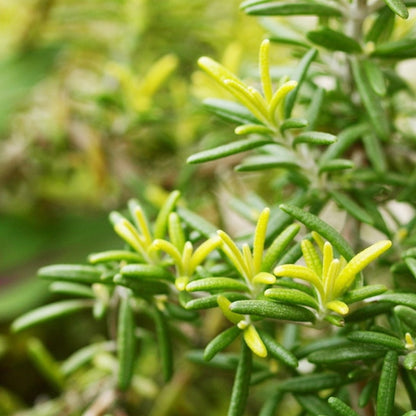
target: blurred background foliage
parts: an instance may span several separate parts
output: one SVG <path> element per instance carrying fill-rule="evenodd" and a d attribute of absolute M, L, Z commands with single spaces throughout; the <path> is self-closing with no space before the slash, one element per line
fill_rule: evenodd
<path fill-rule="evenodd" d="M 0 0 L 0 369 L 0 415 L 9 414 L 11 410 L 31 405 L 47 383 L 34 368 L 26 353 L 26 337 L 8 335 L 8 322 L 19 314 L 50 299 L 45 286 L 34 277 L 39 266 L 53 262 L 82 262 L 87 252 L 109 248 L 116 241 L 107 219 L 107 212 L 121 206 L 129 197 L 138 196 L 157 206 L 172 188 L 180 189 L 187 198 L 201 206 L 209 200 L 215 166 L 204 170 L 183 166 L 195 142 L 205 137 L 209 141 L 224 141 L 230 131 L 217 120 L 215 137 L 209 132 L 213 130 L 213 119 L 202 107 L 200 99 L 208 79 L 197 71 L 196 62 L 201 55 L 211 55 L 235 70 L 254 60 L 263 31 L 255 20 L 239 11 L 238 1 L 204 0 L 171 0 L 165 1 L 131 0 Z M 50 348 L 63 356 L 89 341 L 88 319 L 83 323 L 63 322 L 61 327 L 48 326 L 41 335 Z M 24 374 L 26 383 L 19 382 Z"/>

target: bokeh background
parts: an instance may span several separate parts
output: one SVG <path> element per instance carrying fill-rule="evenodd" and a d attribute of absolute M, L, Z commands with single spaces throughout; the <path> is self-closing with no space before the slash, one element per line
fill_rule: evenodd
<path fill-rule="evenodd" d="M 254 62 L 264 31 L 255 19 L 247 17 L 238 8 L 239 1 L 207 0 L 0 0 L 0 415 L 13 414 L 57 393 L 37 369 L 27 353 L 27 339 L 34 336 L 41 338 L 57 360 L 65 358 L 78 347 L 89 342 L 90 333 L 98 330 L 87 317 L 76 322 L 61 320 L 58 325 L 49 325 L 16 336 L 9 333 L 10 322 L 20 314 L 53 299 L 44 283 L 36 279 L 36 269 L 50 263 L 84 263 L 89 252 L 120 246 L 108 221 L 108 211 L 121 208 L 129 197 L 138 197 L 150 206 L 158 206 L 170 190 L 178 188 L 190 203 L 213 215 L 217 178 L 222 178 L 215 164 L 202 169 L 185 166 L 185 159 L 203 142 L 204 147 L 225 141 L 232 131 L 224 122 L 216 120 L 202 108 L 201 99 L 212 92 L 213 85 L 197 69 L 197 59 L 202 55 L 209 55 L 237 71 Z"/>

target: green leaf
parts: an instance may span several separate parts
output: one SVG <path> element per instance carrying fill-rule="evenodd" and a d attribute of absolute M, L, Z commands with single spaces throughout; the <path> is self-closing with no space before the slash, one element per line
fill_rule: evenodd
<path fill-rule="evenodd" d="M 367 156 L 371 163 L 374 169 L 378 174 L 383 173 L 387 170 L 387 165 L 386 161 L 385 150 L 381 146 L 378 138 L 374 134 L 370 133 L 363 136 L 363 141 Z"/>
<path fill-rule="evenodd" d="M 262 125 L 258 123 L 260 123 L 252 114 L 247 108 L 239 104 L 232 101 L 214 98 L 208 98 L 203 101 L 204 107 L 219 116 L 227 120 L 239 123 L 240 124 L 257 124 Z"/>
<path fill-rule="evenodd" d="M 364 70 L 372 88 L 377 95 L 381 96 L 385 96 L 387 91 L 386 84 L 383 73 L 378 65 L 374 61 L 370 60 L 364 60 L 363 63 Z"/>
<path fill-rule="evenodd" d="M 351 169 L 355 166 L 353 161 L 346 159 L 334 159 L 324 163 L 320 163 L 319 172 L 319 173 L 330 172 L 341 170 Z"/>
<path fill-rule="evenodd" d="M 204 351 L 204 359 L 209 362 L 216 354 L 224 349 L 229 345 L 241 334 L 241 330 L 236 326 L 227 329 L 222 332 L 209 342 Z"/>
<path fill-rule="evenodd" d="M 282 303 L 298 305 L 308 306 L 318 310 L 319 306 L 318 302 L 311 296 L 302 291 L 294 289 L 278 288 L 273 287 L 265 291 L 265 296 L 269 298 L 277 301 Z"/>
<path fill-rule="evenodd" d="M 11 328 L 13 332 L 17 332 L 47 321 L 74 313 L 87 308 L 91 308 L 93 305 L 92 301 L 88 300 L 69 300 L 65 301 L 61 301 L 49 304 L 33 310 L 19 317 L 12 323 Z"/>
<path fill-rule="evenodd" d="M 272 1 L 265 4 L 255 4 L 251 6 L 250 5 L 245 7 L 245 12 L 250 15 L 273 16 L 307 15 L 326 16 L 341 16 L 340 10 L 334 7 L 329 6 L 326 4 L 313 1 L 292 3 L 277 1 Z"/>
<path fill-rule="evenodd" d="M 397 350 L 398 351 L 403 351 L 405 348 L 404 342 L 400 339 L 396 337 L 386 334 L 374 331 L 354 331 L 346 335 L 348 339 L 354 342 L 374 345 L 380 347 Z"/>
<path fill-rule="evenodd" d="M 385 7 L 380 9 L 370 28 L 367 32 L 365 36 L 365 41 L 377 43 L 389 39 L 391 35 L 394 28 L 395 22 L 395 16 L 389 8 Z"/>
<path fill-rule="evenodd" d="M 337 138 L 333 135 L 328 133 L 311 131 L 307 131 L 296 136 L 293 142 L 294 146 L 300 143 L 305 143 L 317 145 L 329 145 L 336 142 Z"/>
<path fill-rule="evenodd" d="M 375 296 L 379 295 L 387 291 L 387 287 L 380 284 L 370 285 L 349 291 L 343 296 L 342 300 L 348 304 L 353 303 Z"/>
<path fill-rule="evenodd" d="M 291 79 L 297 82 L 297 87 L 293 90 L 286 96 L 284 107 L 284 113 L 286 119 L 290 118 L 296 99 L 298 92 L 304 81 L 308 70 L 312 62 L 316 58 L 318 53 L 316 49 L 310 49 L 303 57 L 293 74 L 292 73 Z M 293 4 L 294 7 L 297 4 Z"/>
<path fill-rule="evenodd" d="M 367 346 L 349 343 L 349 345 L 336 346 L 315 351 L 308 355 L 308 361 L 315 364 L 335 364 L 347 362 L 351 362 L 378 358 L 384 355 L 385 351 L 384 349 L 374 348 Z"/>
<path fill-rule="evenodd" d="M 103 263 L 110 262 L 117 262 L 124 261 L 130 263 L 139 263 L 143 262 L 143 258 L 137 253 L 125 250 L 110 250 L 102 252 L 90 254 L 88 257 L 88 261 L 93 264 Z"/>
<path fill-rule="evenodd" d="M 405 38 L 395 41 L 387 42 L 380 44 L 375 48 L 371 55 L 372 56 L 380 58 L 393 59 L 410 59 L 416 57 L 416 53 L 415 38 Z"/>
<path fill-rule="evenodd" d="M 323 349 L 330 349 L 345 346 L 352 344 L 344 337 L 335 336 L 331 338 L 318 339 L 313 341 L 306 345 L 299 347 L 295 352 L 296 357 L 299 359 L 303 358 L 310 354 L 314 353 L 315 351 L 319 351 Z"/>
<path fill-rule="evenodd" d="M 318 87 L 314 92 L 311 98 L 306 115 L 308 124 L 308 130 L 311 131 L 315 129 L 321 115 L 322 115 L 322 111 L 323 105 L 325 100 L 326 92 L 324 88 Z"/>
<path fill-rule="evenodd" d="M 415 333 L 416 333 L 416 310 L 407 306 L 406 306 L 399 305 L 394 307 L 394 311 L 396 315 L 400 318 L 400 320 L 404 323 Z"/>
<path fill-rule="evenodd" d="M 253 171 L 265 170 L 267 169 L 278 168 L 295 169 L 299 168 L 297 161 L 293 155 L 286 151 L 282 151 L 280 155 L 277 156 L 273 155 L 263 155 L 253 156 L 246 158 L 243 162 L 235 167 L 235 170 L 240 172 Z"/>
<path fill-rule="evenodd" d="M 154 239 L 164 239 L 168 225 L 168 219 L 170 214 L 174 209 L 180 197 L 180 192 L 176 190 L 171 192 L 160 210 L 158 215 L 155 221 L 154 226 L 153 235 L 154 233 Z"/>
<path fill-rule="evenodd" d="M 280 126 L 280 130 L 282 133 L 287 130 L 290 129 L 299 129 L 308 126 L 308 121 L 304 119 L 298 118 L 290 118 L 283 121 Z"/>
<path fill-rule="evenodd" d="M 205 219 L 191 211 L 183 207 L 178 207 L 178 213 L 183 220 L 193 229 L 201 233 L 205 237 L 209 238 L 217 233 L 217 228 Z"/>
<path fill-rule="evenodd" d="M 379 301 L 389 302 L 394 304 L 408 306 L 412 308 L 416 309 L 416 294 L 410 293 L 386 293 L 388 294 L 383 294 L 378 297 Z"/>
<path fill-rule="evenodd" d="M 83 297 L 90 298 L 95 298 L 95 294 L 93 290 L 88 286 L 81 284 L 69 282 L 63 282 L 57 281 L 52 283 L 49 287 L 50 291 L 56 293 L 66 294 Z"/>
<path fill-rule="evenodd" d="M 412 352 L 408 354 L 407 354 L 404 359 L 403 362 L 403 367 L 410 371 L 416 369 L 416 352 Z"/>
<path fill-rule="evenodd" d="M 338 398 L 333 396 L 328 399 L 328 404 L 334 409 L 338 416 L 359 416 L 355 411 L 341 400 Z"/>
<path fill-rule="evenodd" d="M 332 244 L 345 259 L 349 261 L 355 256 L 353 251 L 345 239 L 331 226 L 316 216 L 295 206 L 283 204 L 280 205 L 280 209 L 287 213 L 302 223 L 310 229 L 318 233 Z"/>
<path fill-rule="evenodd" d="M 272 140 L 265 138 L 254 137 L 250 138 L 236 141 L 220 146 L 197 153 L 191 156 L 187 159 L 187 163 L 192 164 L 201 163 L 218 159 L 239 153 L 266 145 L 272 143 Z"/>
<path fill-rule="evenodd" d="M 367 305 L 363 306 L 356 310 L 351 313 L 345 317 L 345 321 L 350 323 L 353 322 L 358 322 L 367 320 L 379 315 L 389 312 L 392 307 L 392 305 L 387 302 L 374 302 Z"/>
<path fill-rule="evenodd" d="M 284 393 L 279 390 L 277 390 L 273 392 L 266 398 L 258 416 L 275 416 L 277 411 L 278 406 L 281 401 L 283 397 Z"/>
<path fill-rule="evenodd" d="M 169 271 L 162 267 L 154 265 L 148 264 L 130 264 L 121 268 L 120 272 L 124 277 L 129 278 L 141 279 L 150 281 L 155 280 L 160 280 L 164 281 L 173 282 L 174 281 L 174 277 Z"/>
<path fill-rule="evenodd" d="M 249 291 L 248 287 L 241 281 L 232 278 L 224 277 L 211 277 L 192 281 L 186 285 L 186 289 L 188 292 L 203 291 L 213 291 L 234 290 Z"/>
<path fill-rule="evenodd" d="M 186 310 L 196 310 L 213 308 L 218 306 L 217 299 L 218 295 L 213 295 L 200 298 L 192 299 L 186 303 Z M 241 293 L 229 292 L 223 292 L 222 295 L 231 301 L 247 299 L 245 295 Z"/>
<path fill-rule="evenodd" d="M 281 258 L 282 254 L 286 251 L 287 246 L 292 242 L 294 238 L 300 230 L 300 226 L 297 224 L 291 224 L 286 228 L 278 235 L 267 250 L 263 258 L 261 267 L 261 271 L 270 272 L 277 261 Z"/>
<path fill-rule="evenodd" d="M 384 1 L 387 5 L 395 14 L 404 19 L 406 19 L 409 17 L 409 13 L 406 6 L 405 2 L 402 0 L 384 0 Z"/>
<path fill-rule="evenodd" d="M 411 257 L 408 257 L 404 259 L 404 261 L 406 265 L 410 271 L 414 278 L 415 277 L 416 279 L 416 259 Z"/>
<path fill-rule="evenodd" d="M 398 373 L 398 355 L 396 351 L 388 351 L 384 360 L 377 393 L 376 408 L 376 416 L 391 416 L 393 413 L 397 377 Z"/>
<path fill-rule="evenodd" d="M 298 306 L 279 304 L 271 301 L 253 300 L 242 300 L 233 302 L 230 306 L 230 310 L 235 313 L 256 315 L 263 317 L 282 320 L 299 321 L 315 321 L 315 316 L 311 311 L 302 307 Z"/>
<path fill-rule="evenodd" d="M 373 225 L 373 219 L 366 211 L 347 195 L 333 190 L 329 192 L 330 194 L 336 202 L 338 204 L 343 208 L 353 217 L 364 223 L 368 224 Z"/>
<path fill-rule="evenodd" d="M 95 343 L 84 347 L 78 350 L 67 358 L 61 365 L 61 370 L 65 376 L 69 376 L 91 360 L 101 352 L 112 352 L 116 350 L 116 343 L 113 341 L 104 341 L 106 342 Z"/>
<path fill-rule="evenodd" d="M 156 333 L 157 338 L 158 342 L 159 351 L 162 368 L 163 376 L 166 383 L 171 379 L 173 372 L 173 360 L 172 337 L 170 333 L 167 320 L 163 313 L 154 305 L 153 312 L 153 318 L 155 323 Z"/>
<path fill-rule="evenodd" d="M 114 283 L 118 285 L 124 286 L 131 289 L 137 296 L 147 297 L 159 294 L 169 294 L 169 288 L 165 282 L 158 280 L 147 280 L 134 278 L 118 274 L 114 276 Z"/>
<path fill-rule="evenodd" d="M 377 95 L 376 95 L 371 87 L 368 79 L 360 61 L 356 59 L 352 59 L 351 62 L 352 73 L 359 93 L 364 106 L 367 112 L 370 121 L 376 134 L 383 140 L 388 140 L 390 133 L 390 127 L 384 110 Z"/>
<path fill-rule="evenodd" d="M 248 396 L 252 366 L 252 353 L 244 341 L 243 343 L 242 341 L 240 357 L 234 382 L 227 416 L 241 416 L 244 412 Z"/>
<path fill-rule="evenodd" d="M 269 354 L 274 358 L 288 366 L 292 368 L 297 368 L 299 363 L 295 355 L 290 351 L 283 346 L 278 342 L 271 336 L 265 332 L 258 330 L 259 334 L 266 347 Z"/>
<path fill-rule="evenodd" d="M 321 415 L 330 416 L 337 416 L 334 410 L 330 407 L 326 401 L 317 396 L 308 394 L 303 395 L 299 394 L 295 394 L 295 398 L 302 407 L 302 408 L 306 410 L 308 415 L 315 416 L 323 416 Z"/>
<path fill-rule="evenodd" d="M 350 54 L 354 53 L 358 53 L 362 51 L 360 44 L 354 39 L 348 36 L 341 32 L 336 31 L 327 27 L 320 28 L 322 29 L 307 32 L 306 37 L 312 42 L 329 50 L 336 51 L 342 51 Z"/>
<path fill-rule="evenodd" d="M 61 265 L 53 265 L 44 267 L 39 270 L 37 276 L 43 279 L 64 281 L 88 284 L 97 283 L 101 281 L 101 276 L 102 272 L 94 266 L 80 265 L 59 264 Z"/>
<path fill-rule="evenodd" d="M 355 124 L 352 126 L 347 128 L 337 135 L 337 141 L 328 147 L 322 155 L 319 161 L 319 166 L 321 167 L 330 162 L 330 161 L 339 157 L 351 147 L 363 134 L 367 132 L 369 128 L 365 122 L 360 124 Z"/>
<path fill-rule="evenodd" d="M 234 370 L 237 368 L 239 360 L 238 355 L 230 353 L 219 353 L 215 355 L 216 356 L 209 361 L 204 360 L 204 352 L 200 350 L 191 350 L 186 355 L 189 360 L 197 364 L 202 365 L 208 366 L 216 369 L 229 370 Z"/>
<path fill-rule="evenodd" d="M 123 392 L 129 388 L 134 371 L 134 367 L 136 355 L 136 341 L 134 315 L 130 303 L 130 296 L 126 296 L 121 299 L 120 307 L 118 317 L 117 340 L 117 350 L 119 367 L 118 372 L 118 386 Z"/>
<path fill-rule="evenodd" d="M 322 373 L 302 375 L 293 377 L 289 379 L 282 381 L 279 385 L 279 390 L 296 393 L 303 393 L 301 394 L 316 392 L 330 388 L 335 388 L 345 384 L 346 380 L 338 373 L 334 373 L 322 372 Z"/>

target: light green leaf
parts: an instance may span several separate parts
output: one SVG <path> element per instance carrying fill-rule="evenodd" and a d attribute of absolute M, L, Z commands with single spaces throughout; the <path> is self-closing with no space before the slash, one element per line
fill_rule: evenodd
<path fill-rule="evenodd" d="M 12 323 L 11 328 L 13 332 L 18 332 L 36 325 L 53 319 L 71 314 L 93 306 L 92 300 L 68 300 L 66 301 L 61 301 L 49 304 L 33 310 L 19 317 Z"/>
<path fill-rule="evenodd" d="M 276 168 L 295 169 L 300 168 L 296 160 L 293 155 L 292 155 L 286 151 L 282 151 L 282 154 L 278 156 L 272 155 L 261 155 L 248 157 L 240 164 L 235 167 L 235 170 L 241 172 L 252 171 L 256 171 L 269 169 Z"/>
<path fill-rule="evenodd" d="M 213 308 L 218 306 L 217 295 L 208 296 L 201 298 L 197 298 L 190 300 L 186 303 L 186 310 L 197 310 Z M 247 299 L 247 296 L 242 293 L 230 292 L 222 292 L 222 295 L 230 301 L 240 300 Z"/>
<path fill-rule="evenodd" d="M 246 139 L 235 141 L 230 143 L 200 152 L 195 154 L 191 156 L 187 159 L 187 163 L 192 164 L 201 163 L 214 160 L 232 155 L 263 146 L 272 143 L 272 140 L 265 138 L 254 137 Z"/>
<path fill-rule="evenodd" d="M 49 287 L 50 291 L 54 293 L 69 294 L 75 296 L 90 298 L 95 298 L 95 294 L 91 287 L 81 284 L 69 282 L 63 282 L 57 281 L 52 283 Z"/>
<path fill-rule="evenodd" d="M 328 133 L 320 132 L 310 131 L 302 133 L 295 137 L 293 144 L 294 146 L 300 143 L 305 143 L 317 145 L 329 145 L 335 143 L 337 139 L 334 135 Z"/>
<path fill-rule="evenodd" d="M 313 1 L 307 2 L 301 2 L 293 3 L 276 1 L 272 1 L 265 4 L 263 3 L 245 6 L 244 11 L 250 15 L 271 16 L 306 15 L 329 16 L 341 16 L 340 10 L 334 7 L 329 6 L 326 4 Z"/>
<path fill-rule="evenodd" d="M 373 88 L 374 92 L 380 96 L 385 96 L 387 91 L 385 79 L 383 73 L 378 65 L 372 60 L 364 60 L 363 63 L 364 70 L 372 88 Z"/>
<path fill-rule="evenodd" d="M 308 122 L 306 119 L 296 118 L 290 118 L 283 121 L 280 126 L 280 130 L 282 133 L 286 130 L 291 129 L 299 129 L 308 126 Z"/>
<path fill-rule="evenodd" d="M 404 19 L 406 19 L 409 17 L 409 13 L 406 6 L 405 2 L 402 0 L 384 0 L 384 1 L 387 5 L 395 14 Z"/>
<path fill-rule="evenodd" d="M 43 279 L 65 281 L 72 282 L 90 284 L 100 282 L 102 272 L 94 266 L 80 265 L 58 264 L 60 265 L 53 265 L 44 267 L 39 270 L 37 276 Z"/>
<path fill-rule="evenodd" d="M 128 278 L 132 278 L 148 280 L 160 280 L 172 282 L 174 281 L 174 276 L 168 271 L 164 268 L 159 266 L 148 264 L 130 264 L 121 268 L 120 272 L 124 277 Z"/>
<path fill-rule="evenodd" d="M 131 263 L 139 263 L 143 262 L 143 258 L 137 253 L 125 250 L 110 250 L 102 252 L 90 254 L 88 257 L 88 261 L 92 264 L 96 264 L 110 262 L 118 262 L 123 261 Z"/>
<path fill-rule="evenodd" d="M 203 101 L 204 107 L 219 116 L 227 120 L 239 123 L 240 124 L 257 124 L 260 126 L 259 122 L 246 107 L 232 101 L 215 98 L 208 98 Z"/>
<path fill-rule="evenodd" d="M 153 235 L 154 233 L 154 239 L 164 239 L 168 224 L 168 219 L 170 214 L 174 209 L 180 197 L 180 192 L 176 190 L 171 192 L 160 210 L 158 215 L 155 221 L 154 226 Z"/>
<path fill-rule="evenodd" d="M 382 106 L 379 97 L 374 92 L 370 85 L 369 81 L 363 68 L 361 62 L 357 59 L 352 59 L 351 64 L 353 76 L 359 93 L 364 106 L 367 112 L 370 121 L 376 134 L 383 140 L 388 140 L 390 135 L 390 127 L 388 121 L 388 119 Z"/>
<path fill-rule="evenodd" d="M 319 172 L 319 173 L 330 172 L 341 170 L 351 169 L 355 166 L 353 161 L 346 159 L 334 159 L 324 163 L 320 163 Z"/>
<path fill-rule="evenodd" d="M 274 287 L 266 290 L 265 295 L 266 297 L 277 301 L 283 303 L 307 306 L 311 307 L 315 309 L 319 309 L 318 302 L 311 296 L 302 291 L 294 289 L 278 288 Z"/>
<path fill-rule="evenodd" d="M 197 214 L 183 207 L 179 207 L 178 212 L 181 218 L 191 227 L 195 230 L 199 232 L 205 237 L 209 238 L 216 234 L 218 228 L 216 227 L 205 219 Z"/>
<path fill-rule="evenodd" d="M 361 47 L 359 43 L 354 39 L 348 36 L 341 32 L 336 31 L 328 27 L 324 27 L 317 30 L 307 32 L 306 37 L 312 42 L 329 50 L 336 51 L 342 51 L 350 54 L 355 53 L 361 52 Z"/>
<path fill-rule="evenodd" d="M 215 291 L 230 290 L 234 290 L 249 291 L 248 287 L 241 281 L 232 278 L 224 277 L 211 277 L 192 281 L 186 285 L 186 289 L 188 292 L 203 291 Z"/>

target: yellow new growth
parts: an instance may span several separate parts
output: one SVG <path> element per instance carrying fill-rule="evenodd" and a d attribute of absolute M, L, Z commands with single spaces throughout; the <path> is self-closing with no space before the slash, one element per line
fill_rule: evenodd
<path fill-rule="evenodd" d="M 262 271 L 262 266 L 267 226 L 270 213 L 270 208 L 265 208 L 260 214 L 258 219 L 254 237 L 253 250 L 246 244 L 243 245 L 241 251 L 229 235 L 221 230 L 218 231 L 218 235 L 222 241 L 222 249 L 233 264 L 239 273 L 245 280 L 248 286 L 250 287 L 254 284 L 271 284 L 275 283 L 276 279 L 272 274 Z"/>
<path fill-rule="evenodd" d="M 257 130 L 264 132 L 264 128 L 273 131 L 278 131 L 279 126 L 282 116 L 281 112 L 283 101 L 287 94 L 297 86 L 297 81 L 288 81 L 281 84 L 274 93 L 270 74 L 269 57 L 270 41 L 267 39 L 261 43 L 259 54 L 259 70 L 263 94 L 253 87 L 246 84 L 222 65 L 208 57 L 201 57 L 198 61 L 199 66 L 216 81 L 226 89 L 242 104 L 253 114 L 262 125 L 246 125 L 237 127 L 235 131 L 238 134 L 246 134 Z"/>
<path fill-rule="evenodd" d="M 313 245 L 309 240 L 302 241 L 301 246 L 303 257 L 307 266 L 286 264 L 277 266 L 274 270 L 275 276 L 297 278 L 306 281 L 312 285 L 316 291 L 316 296 L 321 306 L 321 311 L 331 310 L 341 315 L 345 315 L 349 312 L 349 308 L 343 301 L 339 299 L 348 289 L 354 281 L 356 275 L 360 272 L 370 263 L 391 247 L 391 241 L 385 240 L 376 243 L 362 251 L 355 256 L 347 263 L 343 257 L 334 260 L 332 244 L 328 242 L 323 243 L 322 238 L 315 234 L 313 236 L 319 247 L 322 253 L 320 256 Z"/>

